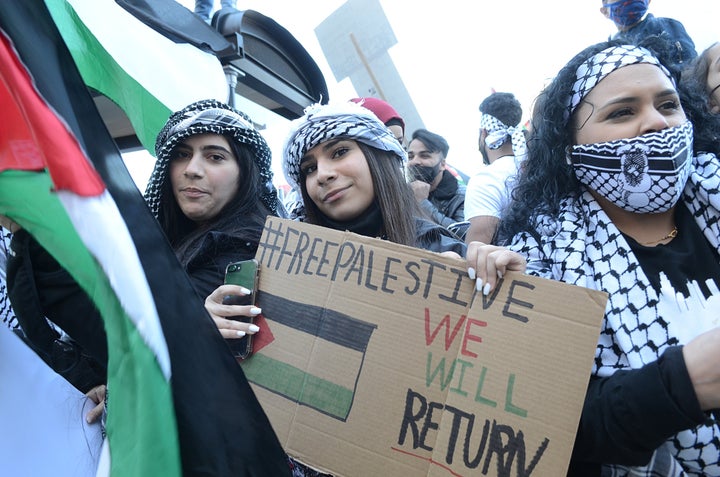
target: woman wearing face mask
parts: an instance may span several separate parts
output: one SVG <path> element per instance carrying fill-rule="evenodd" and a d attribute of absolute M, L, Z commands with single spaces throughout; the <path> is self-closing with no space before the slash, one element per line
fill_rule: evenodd
<path fill-rule="evenodd" d="M 488 293 L 496 284 L 498 271 L 527 269 L 528 273 L 607 292 L 609 297 L 568 475 L 657 476 L 720 475 L 720 429 L 715 411 L 720 407 L 720 269 L 720 163 L 716 155 L 693 147 L 693 122 L 697 107 L 688 99 L 696 97 L 678 90 L 675 79 L 656 55 L 644 48 L 612 42 L 591 46 L 571 60 L 537 99 L 533 120 L 533 137 L 528 143 L 528 157 L 513 194 L 514 200 L 501 225 L 501 236 L 510 238 L 508 247 L 518 253 L 490 246 L 470 246 L 467 258 L 487 257 L 486 265 L 477 269 L 478 284 Z M 703 140 L 705 126 L 699 124 L 695 135 Z"/>
<path fill-rule="evenodd" d="M 294 121 L 284 149 L 283 167 L 288 183 L 301 191 L 305 210 L 304 221 L 338 230 L 347 230 L 371 237 L 380 237 L 400 244 L 418 247 L 437 252 L 452 252 L 464 257 L 465 245 L 446 229 L 423 218 L 403 175 L 406 152 L 387 127 L 369 110 L 355 103 L 348 102 L 334 105 L 316 105 L 308 109 L 304 116 Z"/>

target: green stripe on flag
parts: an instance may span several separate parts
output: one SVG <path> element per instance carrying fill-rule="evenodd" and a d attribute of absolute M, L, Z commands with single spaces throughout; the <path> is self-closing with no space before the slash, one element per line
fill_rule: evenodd
<path fill-rule="evenodd" d="M 45 0 L 48 8 L 69 49 L 85 83 L 106 96 L 114 102 L 126 113 L 142 144 L 149 152 L 154 153 L 155 138 L 172 111 L 125 71 L 107 51 L 78 16 L 72 6 L 65 0 Z"/>
<path fill-rule="evenodd" d="M 350 412 L 354 396 L 353 390 L 313 375 L 291 365 L 258 353 L 242 363 L 243 371 L 249 381 L 280 395 L 284 396 L 293 401 L 303 404 L 344 421 Z"/>
<path fill-rule="evenodd" d="M 90 296 L 103 315 L 109 348 L 115 350 L 110 356 L 108 367 L 109 409 L 107 427 L 112 457 L 111 469 L 112 475 L 152 475 L 181 476 L 179 446 L 170 383 L 165 379 L 152 351 L 148 347 L 123 309 L 100 266 L 90 254 L 74 228 L 62 204 L 52 191 L 53 185 L 47 173 L 9 170 L 0 173 L 0 213 L 11 217 L 38 240 L 73 276 L 80 285 Z"/>

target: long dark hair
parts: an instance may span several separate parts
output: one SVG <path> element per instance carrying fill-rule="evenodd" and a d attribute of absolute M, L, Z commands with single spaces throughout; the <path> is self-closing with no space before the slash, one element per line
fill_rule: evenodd
<path fill-rule="evenodd" d="M 512 200 L 509 208 L 505 212 L 498 231 L 499 243 L 505 243 L 516 234 L 523 231 L 535 233 L 535 224 L 539 216 L 557 217 L 561 200 L 568 197 L 577 200 L 581 192 L 581 187 L 572 168 L 566 161 L 566 148 L 574 143 L 577 128 L 573 119 L 567 120 L 565 114 L 569 97 L 576 79 L 576 72 L 579 66 L 592 56 L 609 47 L 631 43 L 626 40 L 611 40 L 589 46 L 573 57 L 559 72 L 551 83 L 543 90 L 535 101 L 531 121 L 531 134 L 527 143 L 528 155 L 512 193 Z M 696 89 L 680 84 L 680 71 L 669 59 L 669 44 L 660 37 L 646 37 L 637 44 L 652 52 L 676 80 L 678 93 L 685 113 L 695 127 L 695 150 L 708 146 L 712 132 L 698 119 L 706 117 Z"/>
<path fill-rule="evenodd" d="M 713 113 L 710 108 L 710 91 L 707 85 L 707 79 L 709 72 L 709 50 L 719 43 L 716 42 L 701 53 L 682 73 L 682 78 L 679 86 L 682 92 L 683 106 L 688 117 L 693 122 L 694 130 L 694 151 L 710 152 L 720 156 L 720 114 Z"/>
<path fill-rule="evenodd" d="M 373 184 L 375 199 L 382 214 L 384 232 L 389 240 L 395 243 L 412 246 L 417 246 L 416 225 L 416 217 L 420 214 L 419 209 L 412 193 L 404 177 L 398 157 L 393 153 L 375 148 L 350 138 L 343 138 L 355 141 L 367 160 Z M 301 174 L 299 182 L 305 208 L 305 222 L 321 225 L 322 221 L 318 218 L 323 215 L 309 196 L 305 182 L 305 177 Z"/>
<path fill-rule="evenodd" d="M 274 214 L 263 204 L 257 191 L 260 190 L 260 172 L 249 148 L 228 135 L 224 135 L 239 166 L 238 190 L 236 194 L 213 219 L 200 225 L 186 217 L 175 200 L 170 179 L 165 180 L 162 193 L 159 222 L 181 263 L 186 266 L 198 252 L 203 239 L 208 232 L 215 231 L 257 242 L 260 238 L 266 216 Z"/>

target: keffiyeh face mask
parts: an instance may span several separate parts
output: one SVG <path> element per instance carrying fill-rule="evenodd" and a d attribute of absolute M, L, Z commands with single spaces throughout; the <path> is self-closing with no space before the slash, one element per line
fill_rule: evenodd
<path fill-rule="evenodd" d="M 682 125 L 632 138 L 599 143 L 572 146 L 568 152 L 568 158 L 579 181 L 626 211 L 638 213 L 658 213 L 667 211 L 675 205 L 680 198 L 692 166 L 693 136 L 693 128 L 691 122 L 687 121 Z"/>

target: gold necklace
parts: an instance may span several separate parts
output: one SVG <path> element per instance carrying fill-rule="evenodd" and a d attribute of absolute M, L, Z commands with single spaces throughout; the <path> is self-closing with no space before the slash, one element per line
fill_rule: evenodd
<path fill-rule="evenodd" d="M 641 245 L 651 245 L 656 244 L 660 242 L 662 242 L 668 239 L 672 239 L 676 237 L 678 232 L 677 226 L 674 226 L 672 231 L 671 231 L 666 235 L 658 240 L 646 242 L 642 242 Z"/>

